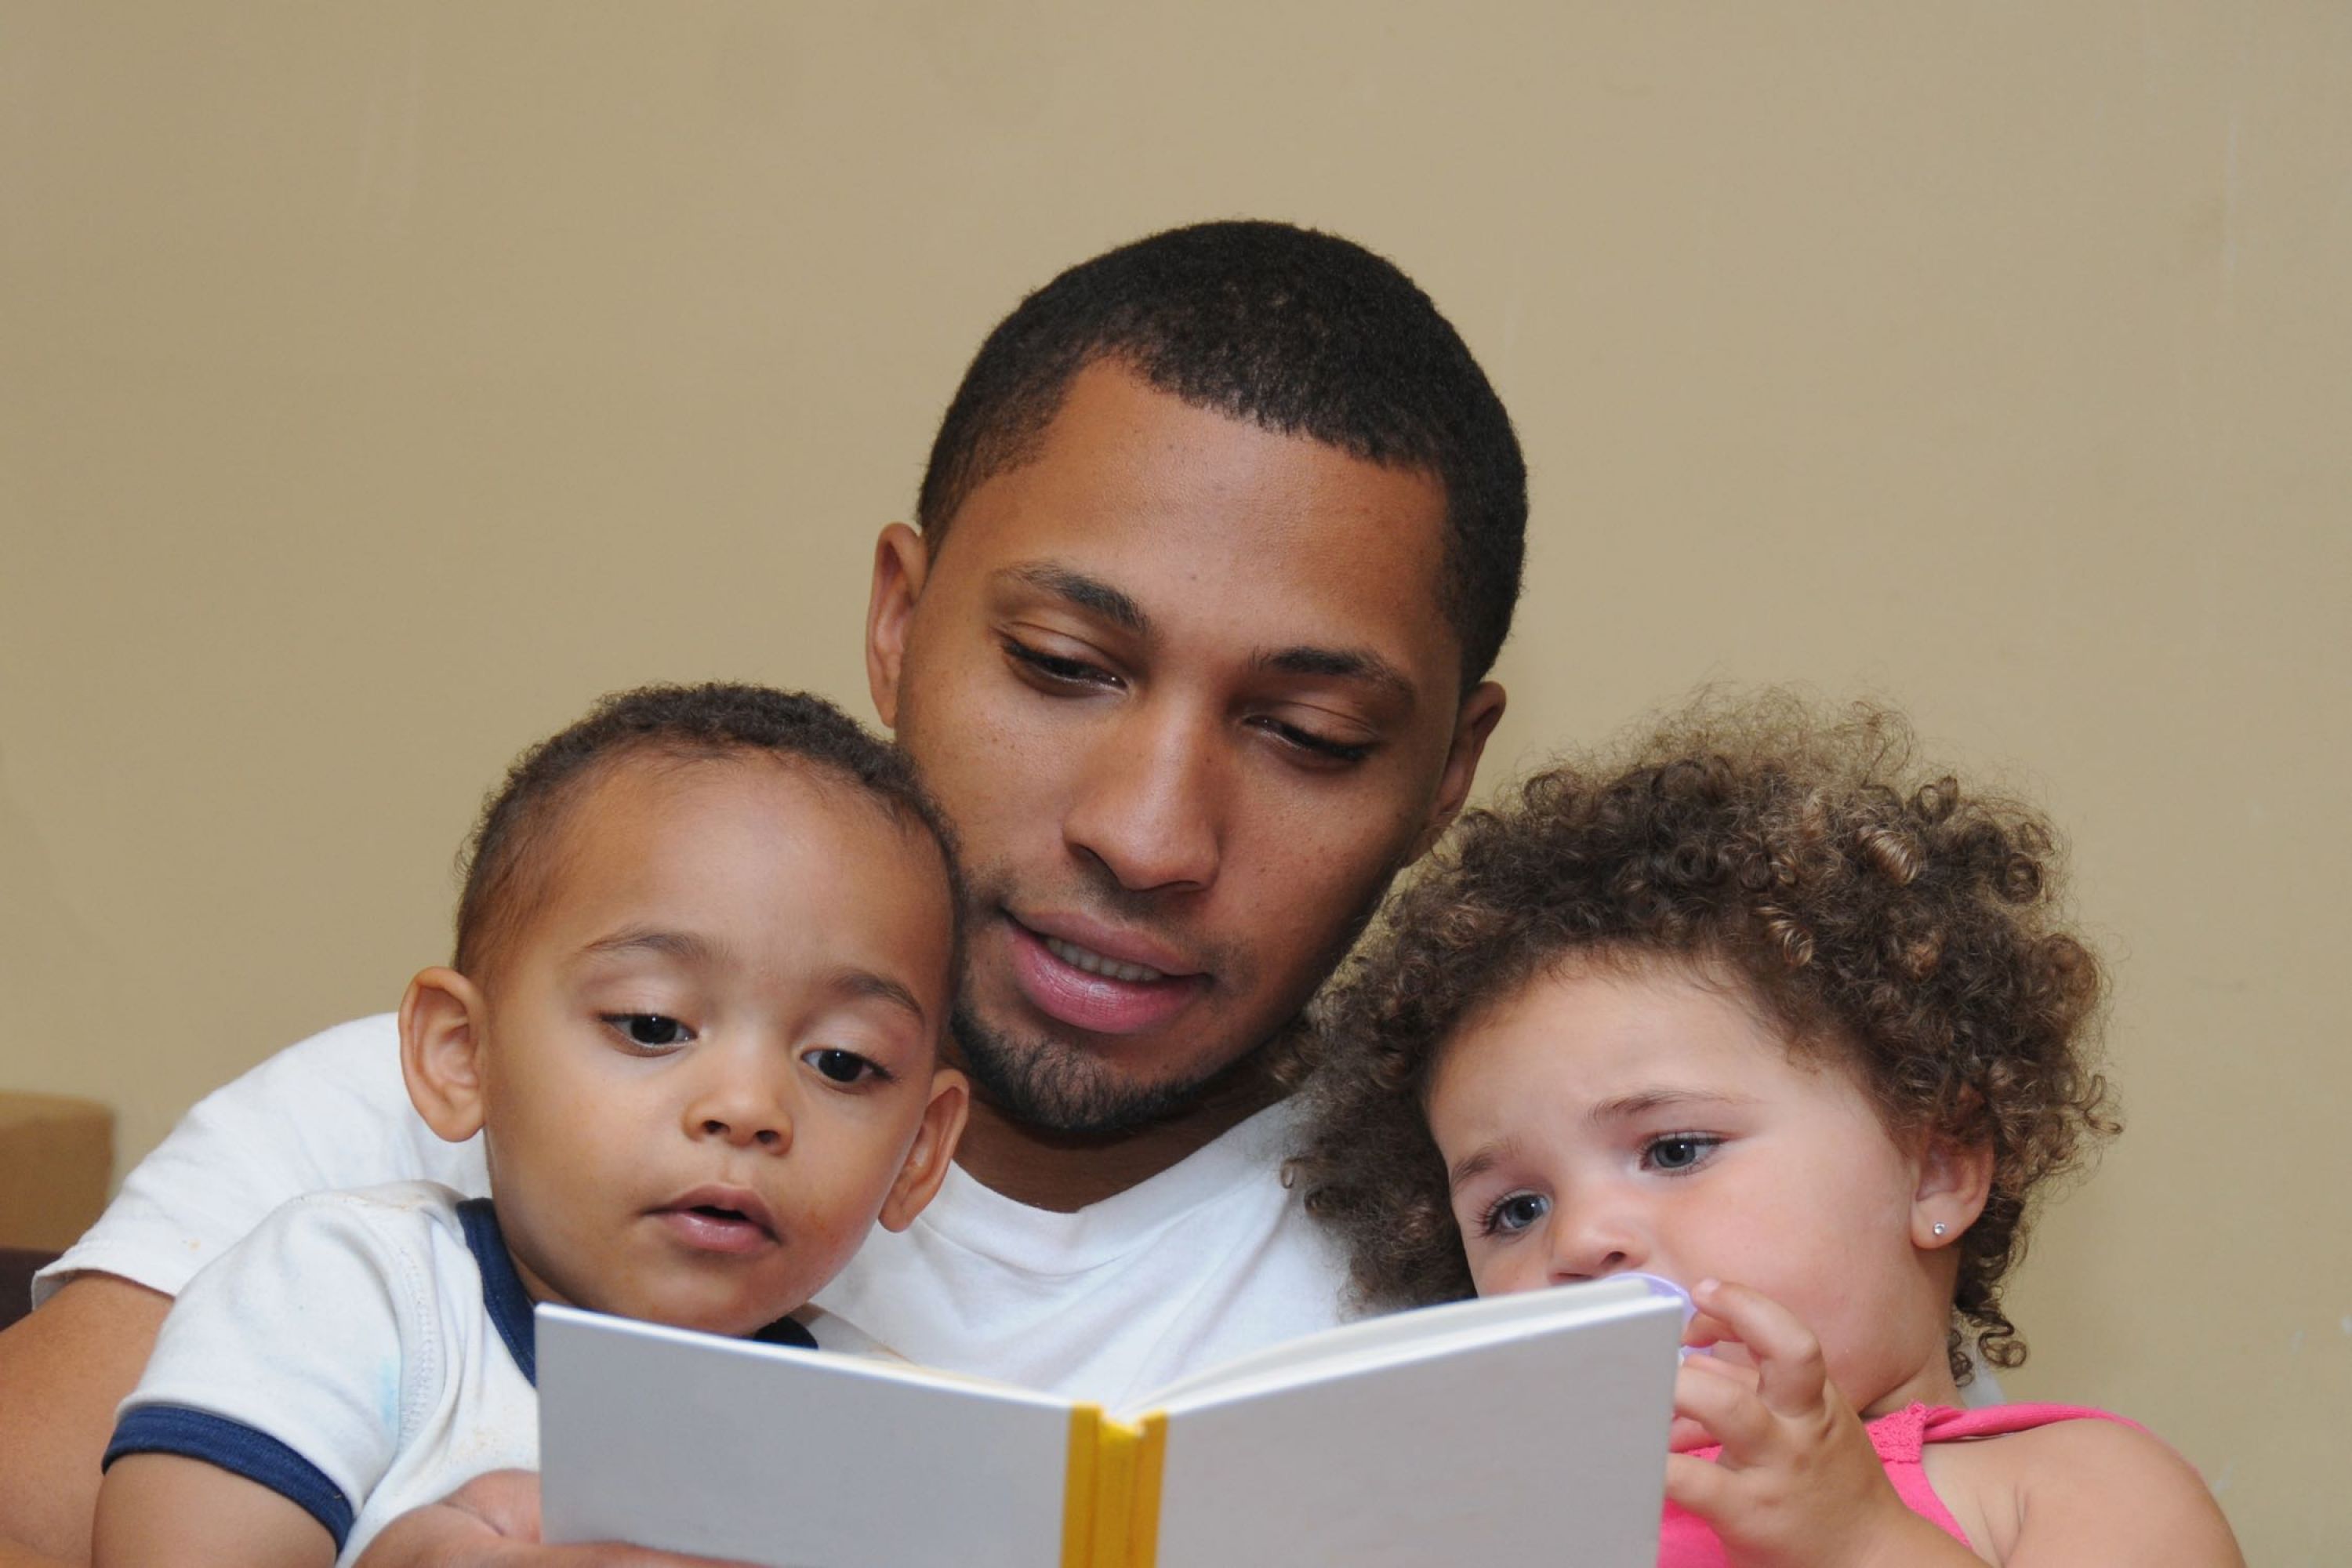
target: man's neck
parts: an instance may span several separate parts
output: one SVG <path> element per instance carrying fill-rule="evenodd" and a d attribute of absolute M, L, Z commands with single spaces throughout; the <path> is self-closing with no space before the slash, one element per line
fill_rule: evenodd
<path fill-rule="evenodd" d="M 976 1097 L 956 1158 L 959 1164 L 984 1185 L 1023 1205 L 1059 1212 L 1072 1212 L 1119 1194 L 1169 1169 L 1283 1096 L 1285 1089 L 1269 1073 L 1252 1067 L 1227 1074 L 1175 1113 L 1136 1128 L 1109 1134 L 1066 1134 L 1012 1121 L 997 1109 Z"/>

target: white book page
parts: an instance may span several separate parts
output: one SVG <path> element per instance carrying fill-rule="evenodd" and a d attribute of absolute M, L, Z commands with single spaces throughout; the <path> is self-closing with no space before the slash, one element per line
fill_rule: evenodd
<path fill-rule="evenodd" d="M 1259 1379 L 1217 1396 L 1199 1392 L 1168 1412 L 1158 1568 L 1229 1568 L 1237 1563 L 1283 1563 L 1287 1568 L 1425 1568 L 1429 1563 L 1542 1563 L 1567 1568 L 1651 1568 L 1655 1560 L 1675 1370 L 1683 1319 L 1679 1303 L 1644 1296 L 1507 1338 L 1390 1361 L 1373 1372 L 1276 1386 Z"/>
<path fill-rule="evenodd" d="M 1128 1418 L 1269 1377 L 1318 1375 L 1342 1366 L 1374 1362 L 1394 1351 L 1426 1345 L 1440 1339 L 1488 1338 L 1517 1333 L 1519 1323 L 1576 1317 L 1612 1304 L 1648 1299 L 1653 1293 L 1639 1277 L 1619 1277 L 1547 1289 L 1464 1300 L 1370 1317 L 1227 1360 L 1160 1388 L 1135 1405 Z"/>
<path fill-rule="evenodd" d="M 721 1338 L 543 1305 L 537 1310 L 543 1527 L 549 1542 L 617 1541 L 778 1568 L 908 1568 L 908 1564 L 955 1563 L 975 1568 L 1034 1568 L 1060 1561 L 1070 1407 L 1059 1399 L 896 1364 Z"/>

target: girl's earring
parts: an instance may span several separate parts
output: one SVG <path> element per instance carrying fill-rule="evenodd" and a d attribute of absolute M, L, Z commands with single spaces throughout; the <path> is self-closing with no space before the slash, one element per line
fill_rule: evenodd
<path fill-rule="evenodd" d="M 1947 1234 L 1948 1226 L 1943 1222 L 1936 1222 L 1932 1227 L 1932 1235 L 1937 1237 L 1942 1237 Z"/>

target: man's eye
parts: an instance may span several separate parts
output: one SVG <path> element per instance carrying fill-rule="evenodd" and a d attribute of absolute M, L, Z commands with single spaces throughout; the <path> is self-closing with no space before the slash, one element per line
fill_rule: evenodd
<path fill-rule="evenodd" d="M 824 1077 L 837 1083 L 851 1084 L 870 1079 L 879 1080 L 888 1077 L 881 1068 L 868 1058 L 853 1052 L 838 1048 L 820 1047 L 805 1054 L 803 1059 Z"/>
<path fill-rule="evenodd" d="M 1003 647 L 1008 657 L 1037 677 L 1054 684 L 1093 687 L 1114 687 L 1118 685 L 1117 678 L 1102 668 L 1084 661 L 1050 653 L 1008 637 L 1003 639 Z"/>
<path fill-rule="evenodd" d="M 634 1013 L 604 1015 L 603 1021 L 619 1032 L 634 1046 L 649 1049 L 670 1047 L 691 1041 L 693 1033 L 677 1019 L 662 1015 Z"/>
<path fill-rule="evenodd" d="M 1289 746 L 1307 753 L 1314 760 L 1342 763 L 1353 763 L 1364 760 L 1375 750 L 1371 744 L 1337 741 L 1279 720 L 1266 719 L 1259 721 L 1262 727 Z"/>
<path fill-rule="evenodd" d="M 1549 1200 L 1538 1194 L 1524 1191 L 1507 1194 L 1489 1206 L 1482 1219 L 1481 1233 L 1486 1235 L 1512 1235 L 1524 1231 L 1541 1221 L 1549 1210 Z"/>
<path fill-rule="evenodd" d="M 1654 1139 L 1644 1150 L 1644 1161 L 1653 1169 L 1668 1172 L 1687 1171 L 1701 1163 L 1721 1141 L 1717 1138 L 1694 1133 L 1678 1133 Z"/>

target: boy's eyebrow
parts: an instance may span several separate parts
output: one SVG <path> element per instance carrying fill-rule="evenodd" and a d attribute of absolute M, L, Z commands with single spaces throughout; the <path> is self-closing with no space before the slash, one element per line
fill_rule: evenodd
<path fill-rule="evenodd" d="M 697 933 L 649 928 L 630 928 L 590 942 L 582 951 L 583 957 L 637 952 L 656 952 L 692 964 L 710 964 L 723 958 L 721 944 Z M 920 1002 L 907 985 L 885 974 L 854 965 L 845 965 L 826 973 L 818 984 L 825 994 L 848 1000 L 876 999 L 901 1008 L 927 1026 L 929 1020 Z"/>
<path fill-rule="evenodd" d="M 1042 562 L 1007 567 L 998 574 L 1045 592 L 1105 619 L 1139 637 L 1150 635 L 1150 619 L 1133 597 L 1107 583 L 1070 568 Z"/>
<path fill-rule="evenodd" d="M 928 1026 L 929 1020 L 924 1009 L 910 989 L 897 980 L 873 971 L 853 966 L 845 966 L 827 976 L 824 986 L 830 993 L 850 999 L 876 999 L 901 1007 L 911 1014 L 919 1022 Z"/>
<path fill-rule="evenodd" d="M 632 952 L 650 952 L 694 964 L 708 964 L 720 957 L 720 945 L 707 938 L 693 932 L 648 928 L 628 928 L 587 943 L 582 950 L 583 956 Z"/>

